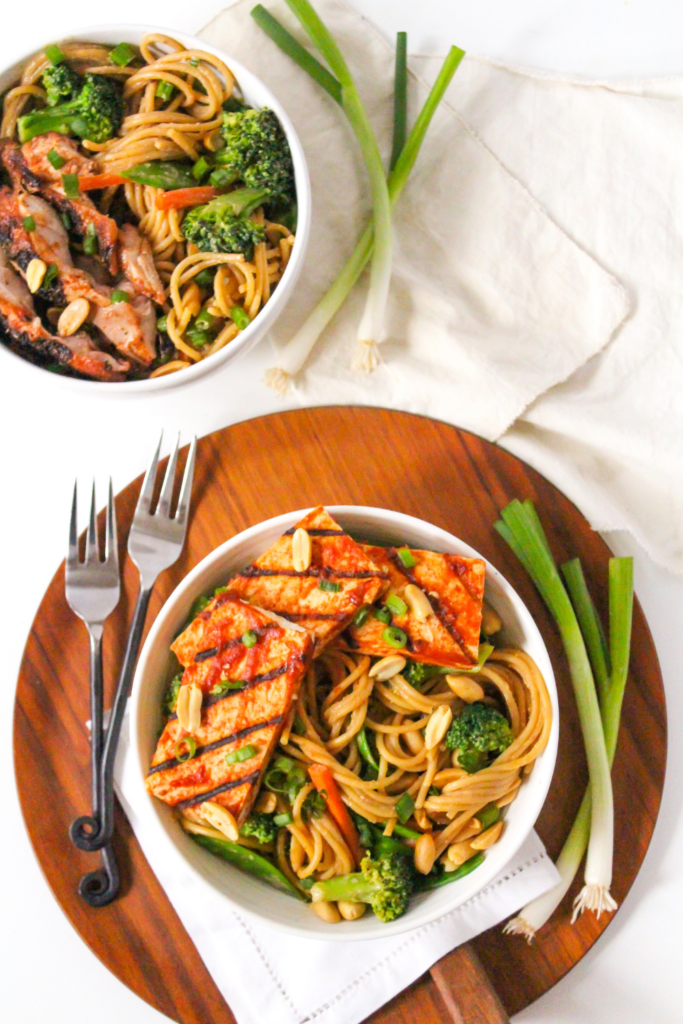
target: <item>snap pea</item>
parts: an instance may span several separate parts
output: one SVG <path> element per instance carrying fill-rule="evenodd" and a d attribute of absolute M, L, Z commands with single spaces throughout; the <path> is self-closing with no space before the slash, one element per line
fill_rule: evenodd
<path fill-rule="evenodd" d="M 167 161 L 153 161 L 140 164 L 121 172 L 121 176 L 140 184 L 162 189 L 166 191 L 196 186 L 196 181 L 192 173 L 192 166 L 181 162 Z"/>
<path fill-rule="evenodd" d="M 421 837 L 423 833 L 415 831 L 400 823 L 396 823 L 393 830 L 393 834 L 410 839 L 417 840 Z"/>
<path fill-rule="evenodd" d="M 478 867 L 484 860 L 484 856 L 480 851 L 452 872 L 445 872 L 438 874 L 422 876 L 418 879 L 417 888 L 421 891 L 428 891 L 450 883 L 459 879 L 465 876 Z"/>
<path fill-rule="evenodd" d="M 500 818 L 500 810 L 496 803 L 489 803 L 476 814 L 476 817 L 481 824 L 482 831 L 486 830 Z"/>
<path fill-rule="evenodd" d="M 200 845 L 212 853 L 226 860 L 238 868 L 259 878 L 279 891 L 301 900 L 305 900 L 303 896 L 282 872 L 263 856 L 248 848 L 229 841 L 196 834 L 192 834 L 192 838 Z"/>
<path fill-rule="evenodd" d="M 356 739 L 359 752 L 364 760 L 369 764 L 378 772 L 380 767 L 375 757 L 370 746 L 364 725 L 357 734 Z"/>

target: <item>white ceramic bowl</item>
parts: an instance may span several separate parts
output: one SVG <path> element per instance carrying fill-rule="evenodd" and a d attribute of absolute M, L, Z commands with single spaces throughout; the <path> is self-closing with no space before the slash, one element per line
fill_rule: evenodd
<path fill-rule="evenodd" d="M 311 188 L 304 152 L 289 117 L 278 100 L 262 82 L 236 59 L 200 39 L 171 29 L 154 26 L 119 24 L 87 28 L 65 37 L 65 41 L 83 40 L 114 45 L 123 40 L 137 45 L 148 32 L 159 32 L 176 39 L 188 48 L 202 49 L 219 57 L 230 68 L 247 103 L 258 108 L 266 106 L 275 112 L 286 134 L 293 160 L 298 209 L 296 240 L 285 273 L 270 299 L 248 327 L 216 354 L 194 364 L 191 368 L 153 379 L 112 383 L 83 380 L 50 373 L 57 386 L 74 388 L 83 393 L 102 395 L 144 394 L 189 383 L 214 370 L 247 351 L 262 339 L 278 318 L 291 295 L 304 261 L 310 231 L 311 211 Z M 24 55 L 0 74 L 0 94 L 18 80 L 26 63 L 47 44 L 59 40 L 47 39 L 28 54 Z M 0 358 L 5 364 L 3 373 L 7 373 L 19 363 L 45 378 L 48 372 L 9 350 L 5 345 L 0 343 Z"/>
<path fill-rule="evenodd" d="M 130 703 L 132 754 L 135 762 L 134 807 L 159 850 L 165 853 L 169 873 L 181 877 L 189 871 L 198 883 L 210 887 L 216 900 L 224 900 L 276 927 L 302 937 L 335 940 L 361 940 L 393 935 L 427 924 L 466 902 L 495 878 L 515 854 L 532 829 L 546 797 L 555 765 L 559 730 L 556 684 L 548 654 L 536 624 L 520 598 L 497 570 L 487 562 L 486 596 L 504 621 L 503 642 L 525 649 L 534 659 L 545 677 L 553 709 L 553 721 L 549 744 L 507 811 L 505 831 L 500 841 L 488 850 L 482 865 L 462 879 L 413 899 L 408 912 L 392 923 L 383 924 L 370 912 L 358 921 L 327 926 L 306 905 L 276 891 L 202 849 L 189 838 L 166 805 L 148 795 L 144 783 L 162 722 L 160 708 L 162 696 L 173 673 L 174 659 L 168 647 L 187 618 L 193 599 L 226 582 L 232 572 L 249 563 L 306 513 L 300 510 L 276 517 L 251 528 L 227 541 L 197 565 L 170 596 L 152 627 L 139 660 Z M 446 531 L 412 517 L 387 510 L 352 506 L 328 506 L 330 512 L 354 538 L 382 544 L 408 544 L 412 547 L 479 557 L 476 551 Z"/>

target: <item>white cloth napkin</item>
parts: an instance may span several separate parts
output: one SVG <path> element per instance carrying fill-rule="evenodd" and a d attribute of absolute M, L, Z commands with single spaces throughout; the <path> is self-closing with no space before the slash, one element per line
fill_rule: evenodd
<path fill-rule="evenodd" d="M 136 805 L 138 791 L 130 776 L 138 770 L 130 749 L 128 720 L 125 716 L 115 768 L 116 791 L 144 853 L 213 978 L 240 1024 L 298 1024 L 315 1021 L 319 1024 L 357 1024 L 424 973 L 437 960 L 458 945 L 493 926 L 557 883 L 559 876 L 537 835 L 533 832 L 506 870 L 477 896 L 438 921 L 398 937 L 344 944 L 286 937 L 247 914 L 230 910 L 208 885 L 190 873 L 182 857 L 165 846 L 159 850 L 157 836 L 146 827 Z"/>

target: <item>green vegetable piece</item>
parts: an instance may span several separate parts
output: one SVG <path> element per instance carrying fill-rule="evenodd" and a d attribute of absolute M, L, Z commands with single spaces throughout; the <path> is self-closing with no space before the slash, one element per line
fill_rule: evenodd
<path fill-rule="evenodd" d="M 260 3 L 259 4 L 251 10 L 251 15 L 257 23 L 274 42 L 318 83 L 337 103 L 342 104 L 342 91 L 340 82 L 287 31 Z"/>
<path fill-rule="evenodd" d="M 130 44 L 126 42 L 121 42 L 109 52 L 108 56 L 110 61 L 114 64 L 120 67 L 125 67 L 136 57 L 137 53 L 136 49 Z"/>
<path fill-rule="evenodd" d="M 140 164 L 121 172 L 122 176 L 136 183 L 168 191 L 196 186 L 196 182 L 193 176 L 191 165 L 178 161 L 153 161 Z"/>
<path fill-rule="evenodd" d="M 469 773 L 474 773 L 489 765 L 512 743 L 514 737 L 507 719 L 495 708 L 479 701 L 466 705 L 453 721 L 446 736 L 446 745 L 449 750 L 458 750 L 458 763 Z"/>
<path fill-rule="evenodd" d="M 60 219 L 66 231 L 70 231 L 72 226 L 70 216 L 65 212 L 60 215 Z"/>
<path fill-rule="evenodd" d="M 79 93 L 69 100 L 47 108 L 33 111 L 19 118 L 17 124 L 19 140 L 22 144 L 37 136 L 52 132 L 71 135 L 97 143 L 104 143 L 114 136 L 122 123 L 124 109 L 122 87 L 109 76 L 86 73 Z"/>
<path fill-rule="evenodd" d="M 237 305 L 233 305 L 230 310 L 230 316 L 233 321 L 240 330 L 245 330 L 249 325 L 251 321 L 248 315 L 244 309 Z"/>
<path fill-rule="evenodd" d="M 111 294 L 111 302 L 114 304 L 122 302 L 130 302 L 130 296 L 128 292 L 124 290 L 120 289 L 114 289 Z"/>
<path fill-rule="evenodd" d="M 404 824 L 409 820 L 415 808 L 415 802 L 408 792 L 404 792 L 396 803 L 395 807 L 396 813 L 401 823 Z"/>
<path fill-rule="evenodd" d="M 266 844 L 274 843 L 277 836 L 277 827 L 275 823 L 273 815 L 260 812 L 254 812 L 245 822 L 240 829 L 240 835 L 253 838 L 263 845 Z"/>
<path fill-rule="evenodd" d="M 214 281 L 217 268 L 206 268 L 195 275 L 194 280 L 201 289 L 213 289 Z"/>
<path fill-rule="evenodd" d="M 421 662 L 409 661 L 402 673 L 403 677 L 416 689 L 420 690 L 425 683 L 436 675 L 441 674 L 441 668 L 438 666 L 429 665 Z"/>
<path fill-rule="evenodd" d="M 53 148 L 47 153 L 47 158 L 50 163 L 54 169 L 59 170 L 67 161 Z"/>
<path fill-rule="evenodd" d="M 165 693 L 162 704 L 162 708 L 168 715 L 175 714 L 178 692 L 182 683 L 182 673 L 176 675 L 170 684 Z"/>
<path fill-rule="evenodd" d="M 374 617 L 381 622 L 385 623 L 387 625 L 391 623 L 392 619 L 391 613 L 389 609 L 385 607 L 378 608 L 374 608 L 373 611 Z"/>
<path fill-rule="evenodd" d="M 206 156 L 201 156 L 195 163 L 192 168 L 192 174 L 196 182 L 201 182 L 211 170 L 212 166 Z"/>
<path fill-rule="evenodd" d="M 369 617 L 371 612 L 371 605 L 363 605 L 356 612 L 353 619 L 354 625 L 359 628 L 362 627 Z"/>
<path fill-rule="evenodd" d="M 157 324 L 156 324 L 158 332 L 166 333 L 168 329 L 167 320 L 167 315 L 163 315 L 157 319 Z"/>
<path fill-rule="evenodd" d="M 420 838 L 423 833 L 414 830 L 407 827 L 401 823 L 396 823 L 393 830 L 393 834 L 409 839 L 416 840 Z"/>
<path fill-rule="evenodd" d="M 383 640 L 390 646 L 398 649 L 403 648 L 406 646 L 408 639 L 407 634 L 400 628 L 393 626 L 387 626 L 382 633 Z"/>
<path fill-rule="evenodd" d="M 66 63 L 48 66 L 42 74 L 42 83 L 46 93 L 46 102 L 49 107 L 54 107 L 63 102 L 70 101 L 77 97 L 82 87 L 83 83 L 82 77 Z"/>
<path fill-rule="evenodd" d="M 222 112 L 221 134 L 227 146 L 219 153 L 221 165 L 229 169 L 231 181 L 227 182 L 242 181 L 248 188 L 266 190 L 269 202 L 289 206 L 296 200 L 293 163 L 286 136 L 275 113 L 267 108 Z"/>
<path fill-rule="evenodd" d="M 244 680 L 223 679 L 213 687 L 211 688 L 210 693 L 215 696 L 219 696 L 232 691 L 238 691 L 244 688 L 245 684 Z"/>
<path fill-rule="evenodd" d="M 481 825 L 482 831 L 486 830 L 492 825 L 500 819 L 500 810 L 496 803 L 489 803 L 476 814 L 476 817 L 479 821 Z"/>
<path fill-rule="evenodd" d="M 83 248 L 85 253 L 89 255 L 97 255 L 99 248 L 98 238 L 94 223 L 91 222 L 87 227 L 86 232 L 83 238 Z"/>
<path fill-rule="evenodd" d="M 305 725 L 297 713 L 294 718 L 292 726 L 292 731 L 297 735 L 305 735 L 306 731 Z"/>
<path fill-rule="evenodd" d="M 425 876 L 420 876 L 417 881 L 417 887 L 418 891 L 429 891 L 458 880 L 464 877 L 481 865 L 485 859 L 483 853 L 479 852 L 452 872 L 435 872 Z"/>
<path fill-rule="evenodd" d="M 170 83 L 166 81 L 159 81 L 155 92 L 155 96 L 165 102 L 172 98 L 174 91 L 174 86 Z"/>
<path fill-rule="evenodd" d="M 259 878 L 279 891 L 301 900 L 306 899 L 281 871 L 262 855 L 248 848 L 229 841 L 200 835 L 191 834 L 192 839 L 210 852 L 228 861 L 238 868 Z"/>
<path fill-rule="evenodd" d="M 325 812 L 327 805 L 327 794 L 323 791 L 312 790 L 308 795 L 304 801 L 302 807 L 302 812 L 306 818 L 321 818 Z"/>
<path fill-rule="evenodd" d="M 408 609 L 406 604 L 398 595 L 392 594 L 385 601 L 386 606 L 395 614 L 401 616 L 405 615 Z"/>
<path fill-rule="evenodd" d="M 44 276 L 42 284 L 42 288 L 45 289 L 49 288 L 58 275 L 58 268 L 56 264 L 52 263 L 48 267 Z"/>
<path fill-rule="evenodd" d="M 365 727 L 363 725 L 356 735 L 356 740 L 359 752 L 364 760 L 373 768 L 378 772 L 380 767 L 378 762 L 372 750 Z"/>
<path fill-rule="evenodd" d="M 186 240 L 192 242 L 203 252 L 232 253 L 242 253 L 247 260 L 252 259 L 254 246 L 265 239 L 265 228 L 251 220 L 251 215 L 270 195 L 266 189 L 248 188 L 244 187 L 217 196 L 207 204 L 194 207 L 186 214 L 181 230 Z"/>
<path fill-rule="evenodd" d="M 337 593 L 341 591 L 341 586 L 340 584 L 322 577 L 319 582 L 318 587 L 320 590 L 332 593 Z"/>
<path fill-rule="evenodd" d="M 227 765 L 237 764 L 250 759 L 258 753 L 257 748 L 252 744 L 247 744 L 242 747 L 228 754 L 226 754 L 224 760 Z"/>
<path fill-rule="evenodd" d="M 208 309 L 204 308 L 199 312 L 194 321 L 195 326 L 202 329 L 208 329 L 215 323 L 216 317 L 208 311 Z"/>
<path fill-rule="evenodd" d="M 258 640 L 258 634 L 253 630 L 248 630 L 241 636 L 241 641 L 245 647 L 249 648 L 253 648 L 256 644 Z"/>
<path fill-rule="evenodd" d="M 185 338 L 191 343 L 193 347 L 199 349 L 211 343 L 212 339 L 211 333 L 206 329 L 191 327 L 186 331 Z"/>
<path fill-rule="evenodd" d="M 72 199 L 79 199 L 81 194 L 79 185 L 78 174 L 73 173 L 62 174 L 62 184 L 66 197 Z"/>
<path fill-rule="evenodd" d="M 205 595 L 199 595 L 194 601 L 191 606 L 189 613 L 188 620 L 191 621 L 204 611 L 212 599 Z"/>
<path fill-rule="evenodd" d="M 395 853 L 381 854 L 376 860 L 366 856 L 361 863 L 361 871 L 315 883 L 310 891 L 314 902 L 344 900 L 369 903 L 377 917 L 385 923 L 395 920 L 406 911 L 415 886 L 415 873 L 409 858 Z"/>
<path fill-rule="evenodd" d="M 227 586 L 220 586 L 215 589 L 214 593 L 214 597 L 217 597 L 222 594 L 226 592 L 227 592 L 228 588 Z"/>
<path fill-rule="evenodd" d="M 279 827 L 283 827 L 287 825 L 292 824 L 293 818 L 290 813 L 286 812 L 281 814 L 276 815 L 273 820 L 275 825 Z"/>
<path fill-rule="evenodd" d="M 66 56 L 57 44 L 50 44 L 45 49 L 45 55 L 52 65 L 55 66 L 66 60 Z"/>
<path fill-rule="evenodd" d="M 178 762 L 183 763 L 191 759 L 195 756 L 197 744 L 195 738 L 192 736 L 187 736 L 179 739 L 176 742 L 174 750 L 174 757 Z M 181 752 L 184 746 L 188 749 L 183 757 Z"/>
<path fill-rule="evenodd" d="M 36 223 L 33 216 L 28 216 L 23 219 L 23 226 L 27 232 L 31 232 L 35 231 L 36 227 Z"/>
<path fill-rule="evenodd" d="M 414 567 L 417 563 L 408 546 L 400 547 L 396 552 L 403 566 L 408 569 Z"/>

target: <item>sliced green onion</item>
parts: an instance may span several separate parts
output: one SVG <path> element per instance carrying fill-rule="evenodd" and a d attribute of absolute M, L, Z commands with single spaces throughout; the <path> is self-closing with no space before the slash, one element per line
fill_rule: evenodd
<path fill-rule="evenodd" d="M 371 610 L 371 605 L 364 605 L 358 609 L 353 618 L 353 622 L 356 627 L 362 627 L 369 617 Z"/>
<path fill-rule="evenodd" d="M 250 759 L 258 753 L 257 748 L 252 744 L 246 744 L 246 745 L 224 756 L 226 765 L 233 765 Z"/>
<path fill-rule="evenodd" d="M 171 83 L 162 80 L 158 82 L 157 87 L 155 92 L 155 96 L 163 101 L 167 101 L 171 99 L 174 91 L 174 87 Z"/>
<path fill-rule="evenodd" d="M 413 799 L 408 792 L 404 792 L 398 800 L 395 806 L 396 813 L 401 823 L 404 824 L 409 820 L 415 808 L 415 804 Z"/>
<path fill-rule="evenodd" d="M 194 321 L 194 325 L 201 328 L 210 328 L 216 319 L 216 317 L 208 311 L 209 310 L 204 307 L 196 317 Z"/>
<path fill-rule="evenodd" d="M 195 275 L 194 280 L 200 288 L 207 289 L 211 289 L 213 288 L 216 271 L 216 268 L 206 268 Z"/>
<path fill-rule="evenodd" d="M 90 223 L 87 227 L 86 232 L 83 238 L 83 249 L 86 254 L 91 255 L 96 255 L 99 249 L 97 233 L 94 223 Z"/>
<path fill-rule="evenodd" d="M 384 607 L 373 609 L 373 614 L 376 619 L 385 624 L 388 625 L 390 624 L 392 620 L 391 613 L 388 608 Z"/>
<path fill-rule="evenodd" d="M 238 680 L 224 679 L 211 688 L 210 693 L 215 696 L 231 691 L 237 691 L 243 689 L 245 685 L 245 680 Z"/>
<path fill-rule="evenodd" d="M 320 590 L 332 593 L 336 593 L 340 592 L 341 588 L 340 584 L 330 580 L 323 578 L 319 582 L 318 586 Z"/>
<path fill-rule="evenodd" d="M 196 181 L 200 182 L 211 170 L 211 164 L 205 156 L 201 156 L 195 163 L 192 168 L 192 174 Z"/>
<path fill-rule="evenodd" d="M 189 760 L 195 756 L 197 745 L 194 737 L 190 735 L 177 740 L 174 750 L 174 758 L 181 763 Z M 182 747 L 187 746 L 187 751 L 185 756 L 181 756 Z"/>
<path fill-rule="evenodd" d="M 72 199 L 76 199 L 80 197 L 80 191 L 78 175 L 73 173 L 62 174 L 62 183 L 64 191 L 66 197 Z"/>
<path fill-rule="evenodd" d="M 416 565 L 416 560 L 408 546 L 400 547 L 396 552 L 404 568 L 410 569 Z"/>
<path fill-rule="evenodd" d="M 45 55 L 52 65 L 55 66 L 66 60 L 66 54 L 55 44 L 50 44 L 45 49 Z"/>
<path fill-rule="evenodd" d="M 58 268 L 56 264 L 52 262 L 48 267 L 44 276 L 42 284 L 42 288 L 47 289 L 58 276 Z"/>
<path fill-rule="evenodd" d="M 127 42 L 121 42 L 109 52 L 108 56 L 110 61 L 120 67 L 125 67 L 134 59 L 137 54 L 135 48 Z"/>
<path fill-rule="evenodd" d="M 111 294 L 111 302 L 114 303 L 126 302 L 130 302 L 130 296 L 128 292 L 124 290 L 120 289 L 114 289 Z"/>
<path fill-rule="evenodd" d="M 496 803 L 489 803 L 474 816 L 480 821 L 482 831 L 486 830 L 500 818 L 500 810 Z"/>
<path fill-rule="evenodd" d="M 66 231 L 70 231 L 72 226 L 70 216 L 65 212 L 60 215 L 60 219 Z"/>
<path fill-rule="evenodd" d="M 35 231 L 36 227 L 36 223 L 33 216 L 29 215 L 23 219 L 23 226 L 27 232 L 31 232 Z"/>
<path fill-rule="evenodd" d="M 168 329 L 167 320 L 167 315 L 163 315 L 157 319 L 157 324 L 156 324 L 158 332 L 166 333 Z"/>
<path fill-rule="evenodd" d="M 59 170 L 67 161 L 53 148 L 48 151 L 47 156 L 48 161 L 54 169 Z"/>
<path fill-rule="evenodd" d="M 274 816 L 273 821 L 275 825 L 279 827 L 283 827 L 289 825 L 293 823 L 293 818 L 291 813 L 286 812 Z"/>
<path fill-rule="evenodd" d="M 398 32 L 396 40 L 394 89 L 394 113 L 392 151 L 390 161 L 390 169 L 394 168 L 405 144 L 407 120 L 407 32 Z"/>
<path fill-rule="evenodd" d="M 186 330 L 186 340 L 188 340 L 193 347 L 199 349 L 211 343 L 212 339 L 212 335 L 208 330 L 200 328 L 193 327 Z"/>
<path fill-rule="evenodd" d="M 385 604 L 395 615 L 404 616 L 408 610 L 406 603 L 397 595 L 393 594 L 386 598 Z"/>
<path fill-rule="evenodd" d="M 248 648 L 253 648 L 256 644 L 258 640 L 258 635 L 255 631 L 250 629 L 245 632 L 241 637 L 241 641 L 244 646 Z"/>
<path fill-rule="evenodd" d="M 190 66 L 195 67 L 199 66 L 200 61 L 196 58 L 193 58 L 188 62 Z"/>
<path fill-rule="evenodd" d="M 382 633 L 383 640 L 390 646 L 398 649 L 403 648 L 406 646 L 408 639 L 407 634 L 401 629 L 395 626 L 387 626 Z"/>
<path fill-rule="evenodd" d="M 230 310 L 229 314 L 231 318 L 240 330 L 245 330 L 249 325 L 251 321 L 248 315 L 244 309 L 238 305 L 233 305 Z"/>

